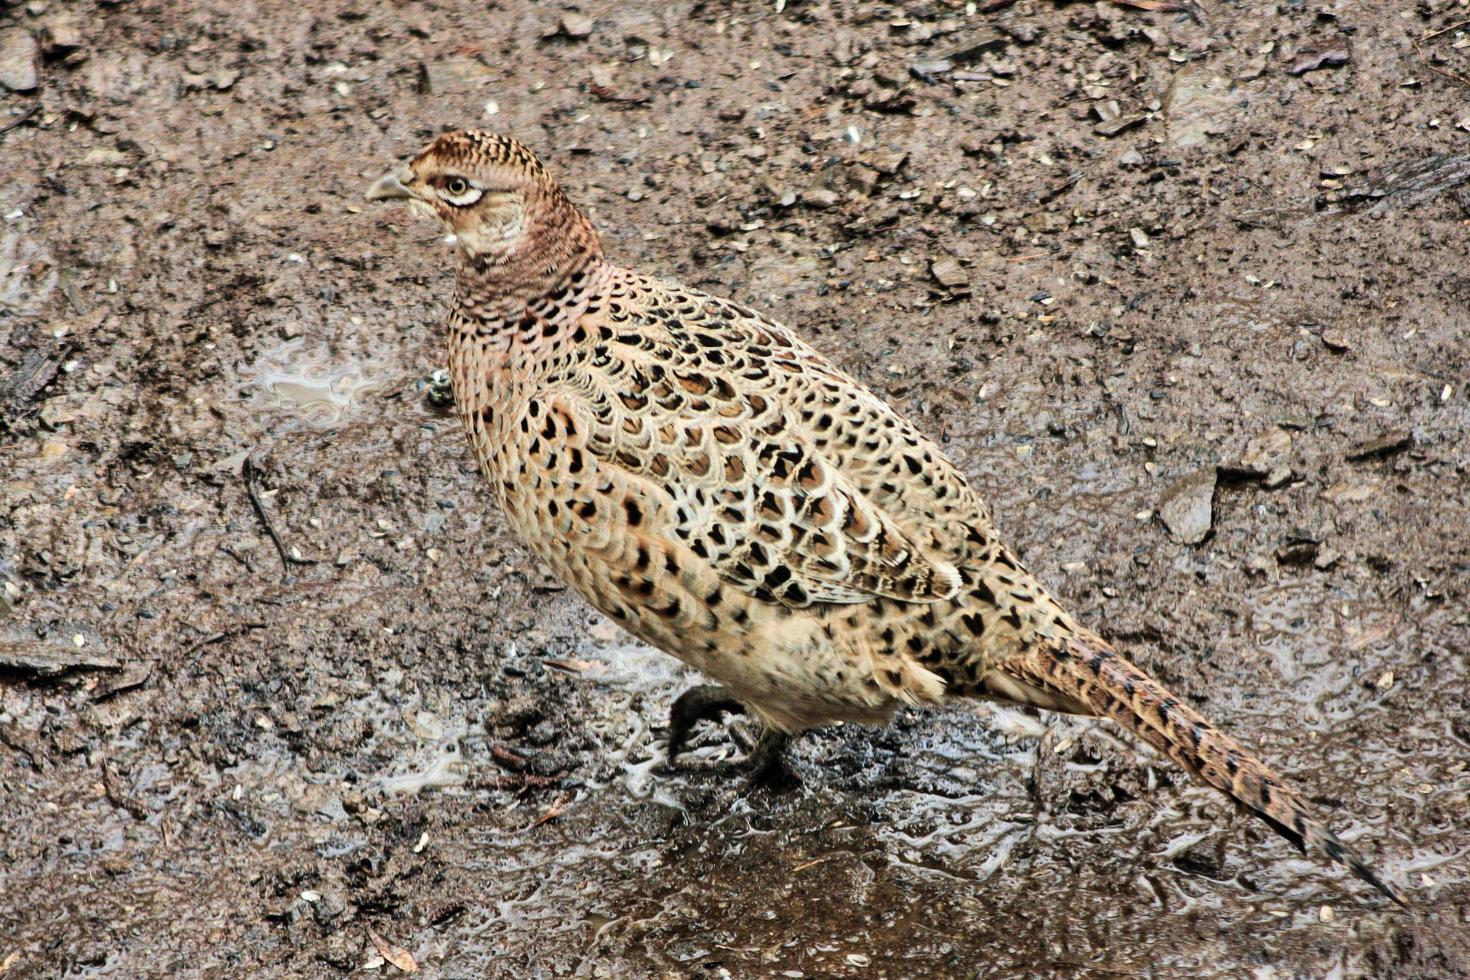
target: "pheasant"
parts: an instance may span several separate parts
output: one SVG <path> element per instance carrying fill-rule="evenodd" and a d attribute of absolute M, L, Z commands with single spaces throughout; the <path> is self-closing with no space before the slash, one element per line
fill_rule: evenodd
<path fill-rule="evenodd" d="M 678 698 L 671 717 L 669 752 L 676 756 L 693 721 L 727 710 L 749 710 L 767 731 L 750 755 L 760 765 L 778 757 L 782 736 L 839 721 L 884 724 L 901 705 L 937 705 L 956 698 L 985 698 L 1112 720 L 1265 821 L 1304 852 L 1315 849 L 1402 905 L 1403 897 L 1333 833 L 1280 776 L 1067 613 L 999 539 L 984 501 L 936 445 L 883 400 L 775 321 L 736 303 L 606 262 L 594 226 L 532 152 L 517 140 L 482 130 L 445 133 L 366 192 L 369 200 L 405 202 L 449 231 L 459 257 L 448 321 L 450 374 L 457 410 L 490 490 L 515 531 L 561 580 L 628 631 L 718 681 Z"/>

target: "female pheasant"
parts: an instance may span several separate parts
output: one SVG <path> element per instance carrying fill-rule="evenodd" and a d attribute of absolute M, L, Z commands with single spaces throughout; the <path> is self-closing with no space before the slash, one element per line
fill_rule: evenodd
<path fill-rule="evenodd" d="M 776 322 L 737 304 L 608 263 L 592 225 L 528 148 L 504 135 L 469 130 L 445 134 L 367 192 L 372 200 L 402 200 L 444 225 L 456 243 L 460 261 L 448 323 L 450 371 L 458 412 L 492 492 L 515 530 L 562 580 L 636 636 L 696 667 L 725 689 L 698 689 L 676 703 L 670 750 L 676 754 L 693 715 L 738 704 L 750 709 L 773 733 L 790 733 L 843 720 L 882 724 L 899 706 L 975 696 L 1112 719 L 1263 819 L 1303 850 L 1313 846 L 1400 904 L 1400 896 L 1316 818 L 1279 776 L 1066 613 L 997 537 L 985 504 L 934 444 L 883 401 Z"/>

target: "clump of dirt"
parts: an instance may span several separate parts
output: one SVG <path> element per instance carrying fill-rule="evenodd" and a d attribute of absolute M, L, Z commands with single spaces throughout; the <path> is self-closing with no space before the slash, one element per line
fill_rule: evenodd
<path fill-rule="evenodd" d="M 0 975 L 326 975 L 415 965 L 446 976 L 1240 974 L 1447 976 L 1470 974 L 1469 698 L 1466 271 L 1467 29 L 1458 5 L 760 2 L 714 3 L 335 5 L 140 1 L 79 6 L 51 1 L 0 8 Z M 776 796 L 657 768 L 667 704 L 692 676 L 590 613 L 508 536 L 428 378 L 441 365 L 450 258 L 427 227 L 359 203 L 367 181 L 441 130 L 473 125 L 507 129 L 538 149 L 597 221 L 616 259 L 746 301 L 788 322 L 942 439 L 1035 570 L 1101 632 L 1285 771 L 1413 898 L 1413 918 L 1284 843 L 1105 727 L 981 707 L 903 716 L 890 729 L 818 731 L 796 749 L 802 789 Z M 701 754 L 729 751 L 707 732 Z"/>

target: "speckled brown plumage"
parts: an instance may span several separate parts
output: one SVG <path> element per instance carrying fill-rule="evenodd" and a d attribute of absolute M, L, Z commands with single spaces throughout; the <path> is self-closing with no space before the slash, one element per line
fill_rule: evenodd
<path fill-rule="evenodd" d="M 1064 612 L 998 539 L 984 502 L 933 443 L 879 398 L 780 325 L 740 305 L 605 262 L 595 231 L 527 148 L 495 133 L 463 132 L 441 136 L 404 168 L 374 185 L 371 198 L 406 199 L 455 235 L 461 260 L 449 322 L 450 368 L 459 413 L 491 490 L 517 533 L 576 591 L 635 635 L 716 678 L 766 724 L 788 733 L 841 720 L 882 723 L 903 703 L 934 704 L 952 697 L 986 697 L 1111 718 L 1272 824 L 1300 847 L 1316 847 L 1397 901 L 1398 895 L 1322 825 L 1279 777 Z"/>

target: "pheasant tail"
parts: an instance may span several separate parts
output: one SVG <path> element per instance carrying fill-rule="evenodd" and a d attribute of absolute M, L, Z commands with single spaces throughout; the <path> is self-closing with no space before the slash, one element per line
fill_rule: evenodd
<path fill-rule="evenodd" d="M 1310 806 L 1276 773 L 1094 634 L 1054 639 L 1032 650 L 1023 660 L 1006 662 L 1001 669 L 1029 688 L 1037 688 L 1053 699 L 1069 700 L 1086 707 L 1088 713 L 1112 719 L 1264 821 L 1305 853 L 1314 848 L 1405 908 L 1403 897 L 1312 814 Z"/>

